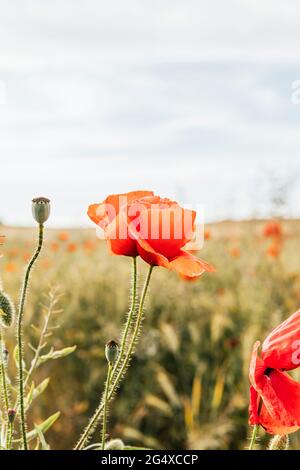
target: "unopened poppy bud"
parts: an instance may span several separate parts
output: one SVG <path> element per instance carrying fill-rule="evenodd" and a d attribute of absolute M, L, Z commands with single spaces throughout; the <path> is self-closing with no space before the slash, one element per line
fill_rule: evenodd
<path fill-rule="evenodd" d="M 13 303 L 7 294 L 0 292 L 0 324 L 4 327 L 9 327 L 13 323 L 15 312 L 15 308 Z"/>
<path fill-rule="evenodd" d="M 8 409 L 8 419 L 10 423 L 13 423 L 15 419 L 16 414 L 16 410 L 11 408 L 12 409 Z"/>
<path fill-rule="evenodd" d="M 105 446 L 105 450 L 124 450 L 124 444 L 122 440 L 118 439 L 112 439 L 114 440 L 110 440 Z"/>
<path fill-rule="evenodd" d="M 33 216 L 37 223 L 42 224 L 48 220 L 50 213 L 50 200 L 44 197 L 37 197 L 32 200 L 32 212 Z"/>
<path fill-rule="evenodd" d="M 105 355 L 108 362 L 113 364 L 114 363 L 117 361 L 119 353 L 119 347 L 118 343 L 112 340 L 108 342 L 105 347 Z"/>
<path fill-rule="evenodd" d="M 287 435 L 275 435 L 271 440 L 268 447 L 268 450 L 288 450 L 289 448 L 289 436 Z"/>

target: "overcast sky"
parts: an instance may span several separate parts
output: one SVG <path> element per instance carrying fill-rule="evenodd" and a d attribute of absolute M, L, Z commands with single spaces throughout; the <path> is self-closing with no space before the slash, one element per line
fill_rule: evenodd
<path fill-rule="evenodd" d="M 292 104 L 292 83 L 300 78 L 300 12 L 298 0 L 185 0 L 10 0 L 0 1 L 0 219 L 9 224 L 31 224 L 30 201 L 33 196 L 41 195 L 51 197 L 53 210 L 51 220 L 53 226 L 90 224 L 85 215 L 87 204 L 102 200 L 108 193 L 139 189 L 152 189 L 162 195 L 175 197 L 183 203 L 203 206 L 208 220 L 245 217 L 269 214 L 270 174 L 289 186 L 286 215 L 300 216 L 300 157 L 300 104 Z"/>

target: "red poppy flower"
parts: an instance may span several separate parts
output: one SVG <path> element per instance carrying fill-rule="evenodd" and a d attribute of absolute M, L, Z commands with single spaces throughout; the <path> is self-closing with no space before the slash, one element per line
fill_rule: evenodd
<path fill-rule="evenodd" d="M 88 210 L 89 217 L 103 229 L 110 250 L 113 254 L 131 256 L 141 256 L 148 264 L 162 266 L 168 269 L 173 270 L 188 278 L 199 277 L 204 271 L 214 271 L 212 267 L 183 249 L 187 243 L 191 241 L 195 232 L 195 222 L 196 212 L 181 208 L 176 202 L 156 196 L 151 191 L 137 191 L 125 194 L 108 196 L 103 203 L 91 205 Z"/>
<path fill-rule="evenodd" d="M 274 220 L 272 221 L 267 221 L 265 225 L 263 231 L 264 236 L 268 238 L 271 237 L 281 237 L 282 235 L 282 227 L 281 225 L 278 221 Z"/>
<path fill-rule="evenodd" d="M 282 248 L 282 244 L 280 241 L 276 241 L 276 240 L 268 247 L 267 251 L 267 255 L 272 258 L 276 259 L 280 256 Z"/>
<path fill-rule="evenodd" d="M 272 332 L 263 343 L 261 357 L 258 356 L 258 349 L 261 342 L 256 342 L 253 349 L 250 367 L 249 376 L 251 384 L 250 392 L 249 421 L 251 425 L 259 424 L 269 433 L 282 435 L 294 432 L 300 428 L 300 384 L 291 378 L 286 371 L 298 368 L 300 364 L 300 309 L 276 328 Z"/>

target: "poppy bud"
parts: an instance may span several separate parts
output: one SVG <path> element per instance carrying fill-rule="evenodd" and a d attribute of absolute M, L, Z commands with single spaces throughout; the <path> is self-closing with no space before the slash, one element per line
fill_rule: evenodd
<path fill-rule="evenodd" d="M 124 443 L 119 439 L 112 439 L 114 440 L 110 440 L 105 446 L 105 450 L 124 450 Z"/>
<path fill-rule="evenodd" d="M 289 436 L 287 435 L 275 435 L 271 440 L 268 447 L 268 450 L 288 450 L 289 446 Z"/>
<path fill-rule="evenodd" d="M 9 297 L 4 293 L 0 291 L 0 324 L 4 327 L 9 327 L 13 323 L 15 312 L 15 308 L 13 303 Z"/>
<path fill-rule="evenodd" d="M 117 361 L 119 353 L 119 347 L 118 343 L 112 340 L 108 342 L 105 347 L 105 355 L 108 362 L 113 364 L 114 363 Z"/>
<path fill-rule="evenodd" d="M 11 408 L 12 409 L 8 409 L 8 419 L 11 424 L 13 423 L 16 415 L 16 410 Z"/>
<path fill-rule="evenodd" d="M 44 197 L 37 197 L 32 200 L 32 212 L 33 216 L 37 223 L 42 224 L 48 220 L 50 213 L 50 200 Z"/>

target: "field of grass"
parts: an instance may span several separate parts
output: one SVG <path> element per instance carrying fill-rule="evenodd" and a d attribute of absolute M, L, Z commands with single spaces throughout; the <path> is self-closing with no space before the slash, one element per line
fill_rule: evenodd
<path fill-rule="evenodd" d="M 256 339 L 263 340 L 268 332 L 300 307 L 300 221 L 282 221 L 284 237 L 279 248 L 274 249 L 272 240 L 263 236 L 264 221 L 228 222 L 207 226 L 207 239 L 199 256 L 216 267 L 216 273 L 203 276 L 200 280 L 188 282 L 161 268 L 155 268 L 147 305 L 142 334 L 132 365 L 111 407 L 109 423 L 110 437 L 120 437 L 127 443 L 162 449 L 242 449 L 247 446 L 249 433 L 247 412 L 249 387 L 248 380 L 248 369 L 252 346 Z M 78 229 L 65 231 L 47 230 L 44 251 L 32 275 L 31 294 L 25 311 L 26 329 L 26 342 L 34 343 L 36 334 L 31 324 L 39 324 L 42 320 L 41 301 L 52 286 L 58 287 L 61 294 L 59 305 L 62 310 L 55 321 L 61 325 L 47 341 L 57 349 L 68 346 L 78 345 L 74 353 L 57 361 L 48 362 L 37 370 L 34 378 L 36 385 L 49 375 L 51 380 L 46 393 L 36 401 L 29 416 L 30 425 L 37 423 L 56 411 L 61 410 L 61 416 L 47 436 L 50 447 L 62 449 L 72 447 L 99 401 L 106 373 L 104 346 L 109 339 L 118 339 L 129 301 L 130 258 L 109 256 L 104 242 L 96 238 L 95 230 Z M 1 248 L 1 277 L 6 291 L 17 301 L 25 264 L 33 249 L 36 237 L 34 230 L 2 227 L 0 234 L 6 236 L 5 244 Z M 145 264 L 139 260 L 140 286 L 145 274 Z M 292 437 L 292 447 L 299 448 L 300 440 L 296 432 Z M 261 432 L 261 447 L 269 438 Z M 27 347 L 27 363 L 33 354 Z M 14 363 L 10 361 L 10 372 L 14 374 Z M 8 342 L 11 351 L 14 338 Z"/>

